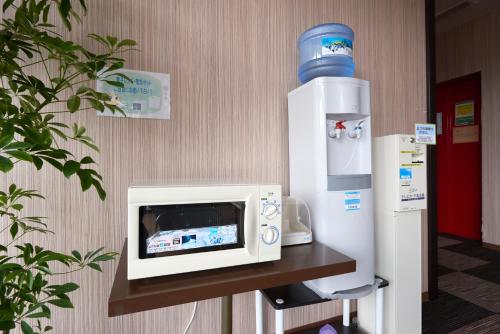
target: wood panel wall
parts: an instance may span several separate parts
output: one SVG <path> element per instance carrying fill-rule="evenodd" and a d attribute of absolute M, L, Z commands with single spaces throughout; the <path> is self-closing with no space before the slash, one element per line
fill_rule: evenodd
<path fill-rule="evenodd" d="M 238 179 L 281 183 L 286 194 L 288 190 L 287 92 L 298 86 L 296 40 L 300 33 L 311 26 L 326 22 L 343 22 L 355 30 L 354 53 L 357 77 L 371 81 L 373 136 L 413 131 L 413 123 L 426 120 L 424 1 L 414 0 L 300 0 L 192 0 L 90 1 L 89 12 L 81 27 L 76 26 L 70 37 L 87 45 L 92 45 L 85 37 L 89 31 L 138 40 L 142 52 L 127 55 L 129 69 L 171 73 L 171 121 L 127 119 L 97 117 L 93 111 L 65 119 L 85 124 L 102 150 L 96 158 L 108 192 L 108 199 L 101 203 L 94 192 L 81 193 L 76 179 L 67 180 L 50 168 L 38 173 L 28 166 L 19 167 L 15 173 L 1 179 L 2 187 L 12 180 L 25 187 L 39 189 L 48 199 L 29 206 L 33 213 L 50 216 L 50 225 L 58 234 L 36 239 L 41 243 L 63 251 L 94 248 L 104 245 L 113 250 L 120 250 L 126 235 L 126 190 L 131 181 L 143 179 L 213 179 L 221 182 Z M 55 333 L 179 333 L 188 321 L 192 304 L 115 318 L 107 318 L 107 301 L 117 263 L 107 263 L 103 274 L 84 272 L 71 276 L 83 287 L 73 295 L 76 311 L 59 310 L 53 314 Z M 285 328 L 339 315 L 340 306 L 333 302 L 286 312 Z M 216 333 L 220 327 L 219 299 L 200 302 L 191 333 Z M 234 297 L 234 333 L 255 333 L 252 294 L 242 294 Z M 84 148 L 72 145 L 71 150 L 80 155 L 89 152 Z M 269 312 L 268 325 L 272 327 L 273 321 Z"/>
<path fill-rule="evenodd" d="M 442 23 L 447 29 L 443 29 L 436 37 L 436 66 L 438 83 L 444 81 L 477 72 L 481 72 L 482 98 L 481 123 L 482 135 L 482 195 L 483 241 L 495 245 L 500 245 L 500 188 L 500 55 L 500 39 L 498 33 L 500 29 L 500 3 L 491 1 L 491 6 L 473 19 L 447 28 L 446 22 Z"/>

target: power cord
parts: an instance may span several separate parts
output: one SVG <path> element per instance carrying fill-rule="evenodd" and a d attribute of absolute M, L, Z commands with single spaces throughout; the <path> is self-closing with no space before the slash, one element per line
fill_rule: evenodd
<path fill-rule="evenodd" d="M 191 326 L 195 316 L 197 308 L 197 302 L 195 302 L 194 305 L 190 320 L 189 321 L 186 327 L 183 332 L 183 334 L 187 334 L 188 331 Z"/>

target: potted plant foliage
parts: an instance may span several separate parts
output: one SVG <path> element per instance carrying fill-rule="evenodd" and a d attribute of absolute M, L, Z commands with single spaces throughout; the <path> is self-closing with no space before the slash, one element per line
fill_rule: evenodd
<path fill-rule="evenodd" d="M 123 68 L 124 60 L 118 55 L 133 48 L 136 43 L 131 40 L 120 40 L 111 36 L 89 35 L 104 52 L 93 52 L 81 45 L 65 39 L 55 31 L 55 26 L 48 18 L 58 16 L 67 30 L 87 12 L 85 0 L 4 0 L 2 5 L 3 17 L 0 29 L 0 173 L 11 173 L 19 163 L 28 163 L 38 170 L 50 165 L 61 172 L 67 178 L 75 177 L 79 179 L 83 192 L 93 187 L 102 201 L 107 197 L 102 185 L 102 177 L 96 172 L 94 160 L 89 156 L 77 157 L 60 143 L 72 141 L 88 146 L 97 152 L 97 147 L 81 125 L 62 122 L 57 116 L 62 113 L 71 114 L 86 110 L 104 111 L 105 107 L 114 112 L 123 112 L 108 94 L 98 92 L 90 86 L 96 80 L 104 80 L 113 85 L 122 87 L 123 83 L 107 79 L 111 72 Z M 47 225 L 45 218 L 24 214 L 26 201 L 43 197 L 37 191 L 24 189 L 17 185 L 1 183 L 0 188 L 0 330 L 6 333 L 13 329 L 21 329 L 24 334 L 45 332 L 52 329 L 49 323 L 52 307 L 73 308 L 69 294 L 80 287 L 74 281 L 56 285 L 52 280 L 54 275 L 62 275 L 87 268 L 101 271 L 100 262 L 114 259 L 117 253 L 106 251 L 102 248 L 82 253 L 76 250 L 65 254 L 33 244 L 28 237 L 34 233 L 53 233 Z"/>

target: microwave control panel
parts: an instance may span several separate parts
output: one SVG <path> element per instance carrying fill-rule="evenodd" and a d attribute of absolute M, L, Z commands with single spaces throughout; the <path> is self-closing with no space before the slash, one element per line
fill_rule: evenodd
<path fill-rule="evenodd" d="M 281 187 L 273 186 L 261 186 L 260 197 L 260 237 L 259 258 L 269 260 L 280 259 L 281 239 L 281 222 L 282 218 Z"/>

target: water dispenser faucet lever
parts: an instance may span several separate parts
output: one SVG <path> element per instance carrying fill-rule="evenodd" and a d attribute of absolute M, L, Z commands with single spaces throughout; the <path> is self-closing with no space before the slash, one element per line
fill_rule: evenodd
<path fill-rule="evenodd" d="M 344 124 L 343 123 L 347 121 L 345 120 L 340 120 L 335 123 L 335 127 L 334 129 L 329 131 L 328 134 L 329 137 L 335 139 L 340 139 L 342 134 L 342 133 L 346 131 L 346 128 Z"/>
<path fill-rule="evenodd" d="M 345 119 L 343 120 L 339 120 L 341 121 L 336 122 L 335 127 L 335 129 L 338 129 L 345 130 L 346 128 L 343 123 L 347 121 Z"/>
<path fill-rule="evenodd" d="M 355 139 L 360 139 L 361 137 L 362 129 L 363 129 L 362 125 L 364 122 L 364 120 L 362 120 L 358 122 L 358 123 L 354 128 L 354 130 L 349 132 L 349 137 Z"/>

